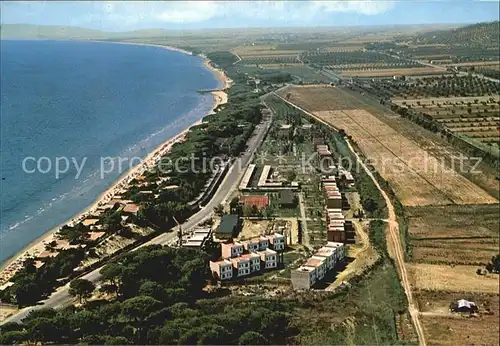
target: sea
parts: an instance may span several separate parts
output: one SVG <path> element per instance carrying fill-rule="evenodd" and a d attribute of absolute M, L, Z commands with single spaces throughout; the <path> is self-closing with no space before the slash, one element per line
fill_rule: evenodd
<path fill-rule="evenodd" d="M 127 167 L 135 165 L 163 142 L 179 133 L 211 111 L 214 98 L 209 94 L 197 93 L 201 89 L 213 89 L 219 87 L 220 82 L 203 64 L 202 58 L 168 50 L 160 47 L 83 41 L 55 41 L 45 40 L 29 41 L 1 40 L 0 55 L 1 96 L 0 104 L 0 264 L 11 257 L 48 231 L 74 216 L 90 205 L 125 172 Z M 117 163 L 117 157 L 121 158 L 121 168 Z M 114 170 L 111 161 L 116 163 Z"/>

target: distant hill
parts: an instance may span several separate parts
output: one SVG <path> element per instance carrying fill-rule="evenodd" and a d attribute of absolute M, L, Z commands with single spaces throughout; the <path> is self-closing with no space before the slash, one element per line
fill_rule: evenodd
<path fill-rule="evenodd" d="M 101 31 L 76 27 L 62 26 L 43 26 L 19 24 L 5 24 L 0 26 L 0 37 L 3 39 L 82 39 L 101 38 L 105 38 L 109 36 L 107 33 Z"/>
<path fill-rule="evenodd" d="M 151 37 L 163 37 L 176 35 L 176 32 L 162 29 L 151 29 L 126 32 L 108 32 L 78 27 L 64 26 L 43 26 L 24 24 L 4 24 L 0 26 L 0 35 L 1 39 L 105 39 L 129 39 Z"/>
<path fill-rule="evenodd" d="M 494 21 L 496 22 L 481 23 L 470 25 L 450 30 L 446 30 L 432 31 L 415 37 L 412 41 L 417 44 L 448 44 L 471 45 L 492 45 L 497 46 L 500 33 L 500 21 Z"/>

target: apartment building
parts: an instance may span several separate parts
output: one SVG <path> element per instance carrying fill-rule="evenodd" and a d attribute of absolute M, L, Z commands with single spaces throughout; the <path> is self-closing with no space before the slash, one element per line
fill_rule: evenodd
<path fill-rule="evenodd" d="M 270 247 L 275 251 L 284 251 L 285 247 L 285 239 L 283 235 L 276 233 L 274 233 L 274 234 L 267 237 L 268 238 Z"/>
<path fill-rule="evenodd" d="M 254 253 L 251 253 L 240 256 L 240 258 L 244 258 L 249 260 L 250 266 L 250 273 L 259 272 L 261 269 L 261 259 L 259 255 Z"/>
<path fill-rule="evenodd" d="M 260 243 L 259 239 L 254 239 L 256 238 L 248 240 L 242 241 L 240 242 L 243 246 L 246 251 L 252 252 L 259 251 L 260 247 Z"/>
<path fill-rule="evenodd" d="M 291 278 L 293 289 L 309 289 L 317 282 L 323 279 L 327 272 L 335 268 L 345 257 L 345 246 L 343 243 L 335 242 L 328 242 L 325 246 L 320 249 L 303 265 L 297 269 L 291 272 Z"/>
<path fill-rule="evenodd" d="M 260 236 L 259 239 L 259 249 L 260 251 L 265 250 L 269 248 L 269 242 L 268 238 L 264 236 Z"/>
<path fill-rule="evenodd" d="M 216 262 L 210 261 L 209 265 L 213 276 L 218 280 L 225 281 L 223 280 L 228 280 L 232 279 L 233 275 L 233 263 L 226 259 L 225 260 L 217 261 Z"/>
<path fill-rule="evenodd" d="M 318 281 L 323 279 L 327 270 L 326 271 L 327 266 L 326 262 L 326 258 L 319 256 L 312 256 L 312 257 L 308 259 L 304 265 L 304 266 L 308 267 L 312 267 L 315 268 L 316 273 L 316 277 Z"/>
<path fill-rule="evenodd" d="M 276 268 L 278 259 L 277 256 L 277 252 L 273 250 L 269 249 L 265 249 L 267 250 L 258 251 L 257 253 L 260 257 L 261 261 L 263 262 L 264 268 L 265 269 L 269 269 Z"/>
<path fill-rule="evenodd" d="M 239 257 L 233 258 L 231 258 L 231 260 L 235 274 L 237 277 L 241 277 L 249 275 L 251 272 L 251 263 L 250 258 L 242 256 Z"/>
<path fill-rule="evenodd" d="M 244 246 L 240 243 L 235 243 L 237 242 L 233 243 L 222 243 L 221 246 L 221 252 L 222 258 L 226 259 L 231 258 L 237 257 L 243 254 L 244 250 Z"/>
<path fill-rule="evenodd" d="M 335 250 L 331 248 L 323 247 L 322 246 L 315 254 L 315 256 L 321 257 L 325 258 L 325 262 L 327 271 L 328 271 L 334 268 L 337 262 L 336 263 L 337 258 L 336 260 Z"/>
<path fill-rule="evenodd" d="M 291 279 L 294 290 L 303 289 L 310 289 L 317 281 L 316 272 L 316 268 L 306 266 L 302 266 L 297 269 L 291 272 Z"/>

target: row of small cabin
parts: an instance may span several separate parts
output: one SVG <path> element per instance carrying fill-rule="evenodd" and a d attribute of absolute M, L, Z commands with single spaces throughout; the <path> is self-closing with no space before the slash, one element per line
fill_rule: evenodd
<path fill-rule="evenodd" d="M 326 274 L 345 259 L 345 246 L 343 243 L 335 242 L 329 242 L 321 248 L 300 267 L 291 272 L 291 281 L 294 289 L 310 289 L 314 284 L 323 279 Z"/>
<path fill-rule="evenodd" d="M 343 243 L 354 240 L 354 229 L 351 221 L 346 221 L 342 212 L 343 206 L 343 199 L 336 183 L 336 179 L 334 176 L 330 176 L 323 179 L 322 182 L 323 190 L 326 196 L 325 211 L 327 230 L 327 241 L 336 242 L 341 242 Z"/>
<path fill-rule="evenodd" d="M 279 253 L 283 251 L 285 247 L 285 239 L 283 235 L 277 233 L 267 236 L 263 236 L 245 241 L 221 244 L 221 254 L 222 260 L 218 261 L 210 261 L 210 269 L 215 279 L 223 281 L 235 278 L 244 277 L 257 272 L 268 269 L 273 269 L 278 267 Z"/>

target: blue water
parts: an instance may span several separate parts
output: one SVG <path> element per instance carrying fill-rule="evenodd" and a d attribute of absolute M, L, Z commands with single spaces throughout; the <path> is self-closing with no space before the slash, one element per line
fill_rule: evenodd
<path fill-rule="evenodd" d="M 204 67 L 201 58 L 153 47 L 91 42 L 59 41 L 1 41 L 1 95 L 0 150 L 1 157 L 0 178 L 1 189 L 0 240 L 0 263 L 49 230 L 70 218 L 89 205 L 122 174 L 117 167 L 111 174 L 100 171 L 102 157 L 144 157 L 157 146 L 204 116 L 211 109 L 212 96 L 199 94 L 195 91 L 219 87 L 214 75 Z M 71 165 L 67 172 L 56 178 L 55 163 L 58 157 L 66 157 Z M 74 161 L 80 166 L 86 157 L 79 178 Z M 59 159 L 61 171 L 66 168 L 66 161 Z M 125 169 L 130 162 L 123 161 Z M 48 170 L 49 160 L 53 166 Z"/>

